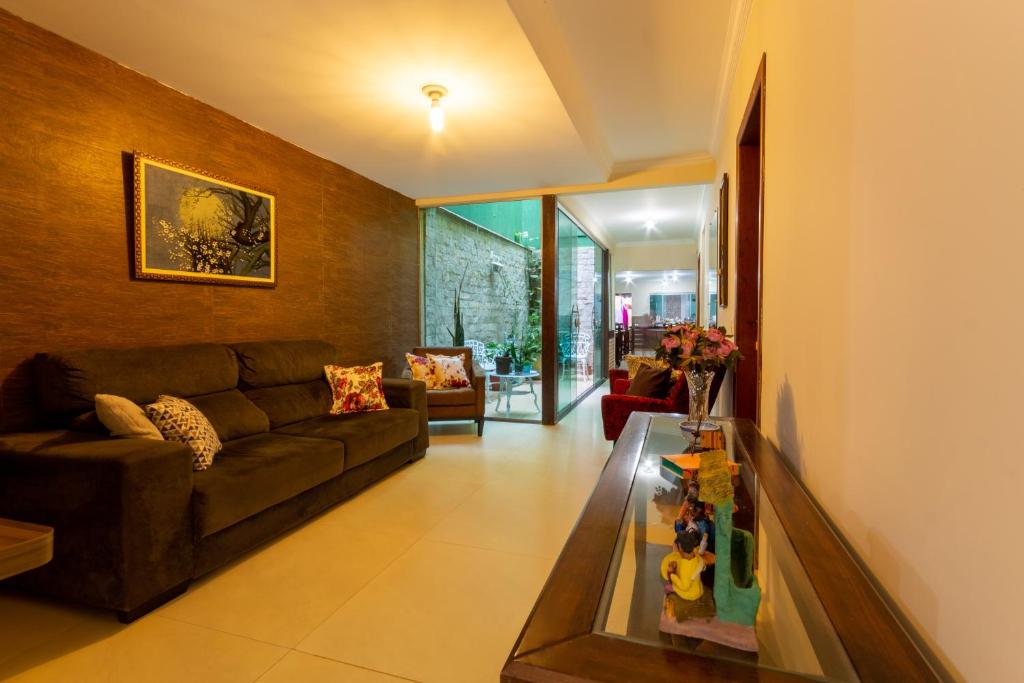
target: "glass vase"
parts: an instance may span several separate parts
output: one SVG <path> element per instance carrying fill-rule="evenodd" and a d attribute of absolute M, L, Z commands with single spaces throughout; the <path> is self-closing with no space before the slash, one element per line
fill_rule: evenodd
<path fill-rule="evenodd" d="M 689 395 L 689 412 L 686 420 L 680 422 L 680 429 L 687 432 L 694 433 L 698 431 L 715 431 L 721 428 L 718 425 L 709 421 L 709 400 L 711 387 L 715 374 L 715 370 L 684 369 Z"/>

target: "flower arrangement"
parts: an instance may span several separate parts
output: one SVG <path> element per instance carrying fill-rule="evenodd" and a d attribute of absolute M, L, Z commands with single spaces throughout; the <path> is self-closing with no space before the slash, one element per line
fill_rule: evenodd
<path fill-rule="evenodd" d="M 741 355 L 734 341 L 730 339 L 725 327 L 702 327 L 694 323 L 689 322 L 669 328 L 664 334 L 656 352 L 657 359 L 665 362 L 674 369 L 679 369 L 702 372 L 711 371 L 722 365 L 728 368 L 733 368 Z"/>

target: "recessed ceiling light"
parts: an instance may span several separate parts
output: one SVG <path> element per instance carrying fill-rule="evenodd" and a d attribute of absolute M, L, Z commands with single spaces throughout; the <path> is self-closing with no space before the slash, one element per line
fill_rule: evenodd
<path fill-rule="evenodd" d="M 648 231 L 654 230 L 656 228 L 656 224 L 653 218 L 648 218 L 643 225 Z"/>
<path fill-rule="evenodd" d="M 431 105 L 429 118 L 431 127 L 435 132 L 439 132 L 443 130 L 445 123 L 445 116 L 444 111 L 441 105 L 441 98 L 447 95 L 448 91 L 446 87 L 435 84 L 429 84 L 422 87 L 422 91 L 431 101 Z"/>

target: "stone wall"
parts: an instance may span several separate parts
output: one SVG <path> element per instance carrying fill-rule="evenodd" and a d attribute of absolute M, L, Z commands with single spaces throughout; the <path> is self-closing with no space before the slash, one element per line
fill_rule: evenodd
<path fill-rule="evenodd" d="M 447 211 L 439 208 L 427 210 L 425 220 L 424 259 L 424 340 L 427 345 L 449 345 L 453 342 L 448 329 L 454 330 L 453 309 L 455 291 L 465 272 L 461 303 L 465 338 L 485 342 L 501 342 L 507 334 L 520 331 L 526 320 L 529 294 L 527 269 L 530 250 Z M 501 263 L 500 268 L 491 262 Z"/>

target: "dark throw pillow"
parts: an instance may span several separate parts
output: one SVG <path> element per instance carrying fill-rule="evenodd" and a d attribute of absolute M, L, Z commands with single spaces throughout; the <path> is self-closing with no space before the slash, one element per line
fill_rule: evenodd
<path fill-rule="evenodd" d="M 638 369 L 627 390 L 627 395 L 661 399 L 667 398 L 672 386 L 670 368 L 660 368 L 642 364 Z"/>

